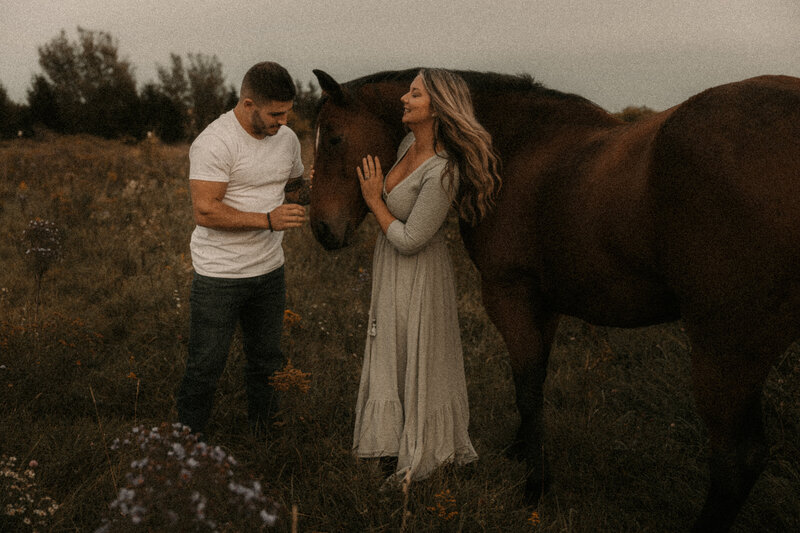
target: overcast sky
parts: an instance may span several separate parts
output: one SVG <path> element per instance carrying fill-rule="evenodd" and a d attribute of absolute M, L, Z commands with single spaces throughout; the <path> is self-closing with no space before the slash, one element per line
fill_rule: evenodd
<path fill-rule="evenodd" d="M 312 68 L 323 69 L 341 82 L 380 70 L 427 66 L 529 74 L 552 89 L 579 94 L 613 112 L 629 105 L 645 105 L 658 110 L 671 106 L 708 87 L 766 73 L 800 75 L 800 0 L 477 0 L 259 0 L 0 0 L 0 81 L 13 101 L 24 102 L 32 75 L 39 73 L 37 48 L 66 30 L 71 41 L 77 38 L 76 27 L 106 31 L 118 40 L 120 54 L 134 65 L 138 84 L 156 80 L 156 66 L 170 64 L 170 54 L 202 53 L 220 58 L 227 81 L 238 88 L 244 72 L 254 63 L 267 59 L 281 62 L 295 78 L 305 82 L 313 79 Z"/>

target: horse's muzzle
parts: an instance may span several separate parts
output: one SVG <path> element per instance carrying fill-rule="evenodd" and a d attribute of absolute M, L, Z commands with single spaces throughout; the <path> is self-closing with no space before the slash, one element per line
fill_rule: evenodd
<path fill-rule="evenodd" d="M 348 233 L 346 225 L 337 231 L 332 229 L 330 225 L 324 221 L 318 220 L 311 220 L 311 227 L 314 235 L 318 242 L 327 250 L 334 250 L 342 248 L 349 244 L 347 239 Z"/>

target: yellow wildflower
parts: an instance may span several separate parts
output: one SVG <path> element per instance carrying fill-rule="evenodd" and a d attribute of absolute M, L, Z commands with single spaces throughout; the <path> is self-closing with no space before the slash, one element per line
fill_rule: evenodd
<path fill-rule="evenodd" d="M 449 489 L 445 489 L 434 496 L 436 502 L 436 506 L 428 507 L 428 510 L 432 512 L 437 513 L 439 517 L 445 521 L 448 521 L 454 518 L 459 514 L 456 508 L 456 499 L 451 493 Z"/>
<path fill-rule="evenodd" d="M 269 379 L 269 383 L 277 390 L 285 392 L 295 388 L 301 392 L 306 393 L 310 388 L 310 379 L 311 373 L 303 372 L 293 366 L 291 360 L 289 360 L 283 370 L 274 373 Z"/>
<path fill-rule="evenodd" d="M 300 323 L 301 317 L 300 315 L 294 312 L 287 308 L 284 313 L 284 320 L 283 318 L 284 327 L 288 329 Z"/>

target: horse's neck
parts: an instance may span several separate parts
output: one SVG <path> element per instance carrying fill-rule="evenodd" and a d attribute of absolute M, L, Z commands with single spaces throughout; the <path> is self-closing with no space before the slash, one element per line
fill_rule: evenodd
<path fill-rule="evenodd" d="M 535 91 L 530 94 L 516 94 L 511 98 L 502 98 L 476 93 L 474 101 L 478 118 L 491 135 L 504 166 L 511 166 L 520 154 L 530 158 L 537 150 L 552 151 L 554 143 L 560 145 L 567 151 L 571 145 L 577 146 L 589 139 L 595 138 L 598 132 L 619 126 L 621 122 L 599 107 L 586 100 L 576 97 L 554 97 L 547 95 L 538 95 Z M 485 228 L 483 222 L 474 227 L 460 220 L 460 231 L 463 242 L 471 258 L 477 265 L 486 257 L 485 247 L 497 237 L 486 237 L 495 230 Z M 512 181 L 534 179 L 534 174 L 515 172 L 503 172 L 504 186 L 509 186 Z"/>
<path fill-rule="evenodd" d="M 396 82 L 382 82 L 364 86 L 359 92 L 358 98 L 362 105 L 368 110 L 380 118 L 386 125 L 391 130 L 404 133 L 404 128 L 402 122 L 402 103 L 399 98 L 408 91 L 408 85 Z"/>
<path fill-rule="evenodd" d="M 590 127 L 606 127 L 620 122 L 604 110 L 588 101 L 578 98 L 554 98 L 532 92 L 528 94 L 520 94 L 499 98 L 489 95 L 477 94 L 474 99 L 477 113 L 480 119 L 486 123 L 487 128 L 502 129 L 504 123 L 515 122 L 523 122 L 549 128 L 573 127 L 577 126 Z"/>

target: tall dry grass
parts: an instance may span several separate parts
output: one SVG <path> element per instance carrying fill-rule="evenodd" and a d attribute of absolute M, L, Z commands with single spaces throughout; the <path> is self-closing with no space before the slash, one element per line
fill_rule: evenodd
<path fill-rule="evenodd" d="M 324 253 L 307 228 L 286 234 L 288 309 L 284 349 L 298 373 L 291 377 L 309 387 L 289 387 L 269 439 L 259 442 L 247 432 L 240 340 L 236 339 L 220 385 L 209 440 L 236 458 L 241 469 L 263 481 L 264 492 L 286 509 L 280 530 L 290 530 L 289 510 L 296 505 L 299 531 L 399 531 L 405 523 L 405 531 L 686 531 L 699 511 L 709 479 L 703 457 L 705 432 L 694 410 L 689 377 L 689 347 L 679 323 L 638 330 L 599 328 L 566 318 L 559 329 L 545 393 L 546 449 L 555 482 L 536 508 L 523 499 L 524 466 L 504 456 L 518 423 L 507 353 L 480 305 L 478 276 L 465 255 L 454 219 L 448 226 L 459 289 L 459 305 L 471 415 L 470 433 L 481 460 L 463 468 L 443 468 L 407 492 L 380 493 L 381 469 L 350 454 L 353 417 L 366 324 L 372 248 L 377 226 L 368 218 L 349 249 Z M 135 426 L 153 427 L 175 420 L 174 399 L 186 355 L 190 264 L 188 244 L 192 223 L 187 183 L 187 147 L 145 143 L 133 146 L 86 137 L 55 137 L 0 143 L 0 453 L 24 465 L 36 460 L 36 491 L 60 505 L 45 529 L 56 531 L 95 531 L 108 513 L 135 455 L 111 444 Z M 764 405 L 772 458 L 737 524 L 736 531 L 787 531 L 800 529 L 800 358 L 795 348 L 781 359 L 766 386 Z M 38 280 L 25 236 L 33 219 L 52 223 L 61 233 L 60 250 Z M 232 530 L 249 530 L 233 510 L 221 519 Z M 20 524 L 0 508 L 0 529 Z"/>

